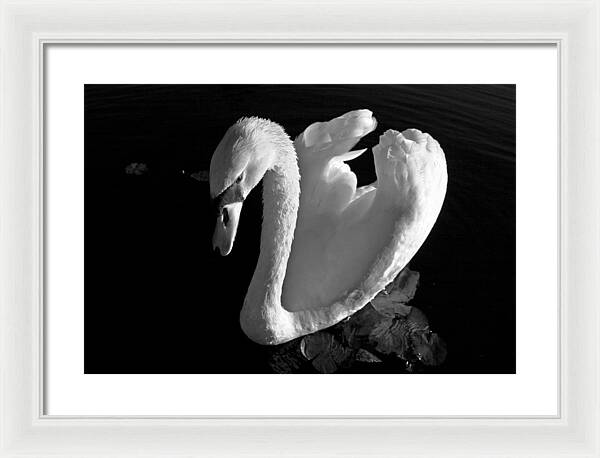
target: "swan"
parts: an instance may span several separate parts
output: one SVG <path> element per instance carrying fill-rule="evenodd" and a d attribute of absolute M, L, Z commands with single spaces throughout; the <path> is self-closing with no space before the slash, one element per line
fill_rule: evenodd
<path fill-rule="evenodd" d="M 256 117 L 243 117 L 228 129 L 212 155 L 209 172 L 210 194 L 218 209 L 212 245 L 224 256 L 230 253 L 236 236 L 244 198 L 263 179 L 263 216 L 259 258 L 240 313 L 240 324 L 247 337 L 260 344 L 275 345 L 332 326 L 362 308 L 392 281 L 411 259 L 426 239 L 440 212 L 446 192 L 447 176 L 445 156 L 438 142 L 426 133 L 413 128 L 403 131 L 387 130 L 372 149 L 377 177 L 373 184 L 357 188 L 357 178 L 346 163 L 367 150 L 350 150 L 365 135 L 375 130 L 378 123 L 370 110 L 363 109 L 349 112 L 330 121 L 311 124 L 293 142 L 279 123 Z"/>

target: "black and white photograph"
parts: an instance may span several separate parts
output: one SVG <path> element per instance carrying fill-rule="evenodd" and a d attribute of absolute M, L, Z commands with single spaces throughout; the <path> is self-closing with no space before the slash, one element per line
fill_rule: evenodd
<path fill-rule="evenodd" d="M 89 374 L 392 374 L 515 374 L 516 366 L 516 84 L 268 84 L 84 84 L 84 288 L 84 373 Z"/>

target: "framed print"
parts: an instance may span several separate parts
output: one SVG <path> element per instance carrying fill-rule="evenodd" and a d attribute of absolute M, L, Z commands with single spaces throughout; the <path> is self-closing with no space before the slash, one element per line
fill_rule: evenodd
<path fill-rule="evenodd" d="M 594 279 L 600 263 L 598 240 L 598 2 L 444 3 L 296 3 L 69 3 L 58 0 L 46 3 L 2 2 L 2 121 L 2 318 L 1 453 L 5 455 L 187 455 L 415 455 L 598 456 L 598 287 Z"/>
<path fill-rule="evenodd" d="M 550 416 L 558 414 L 557 301 L 557 253 L 546 250 L 557 239 L 557 46 L 434 46 L 260 45 L 172 46 L 168 48 L 52 44 L 46 47 L 46 181 L 48 189 L 46 311 L 45 409 L 48 415 L 99 414 L 234 415 L 521 415 Z M 227 254 L 218 251 L 211 185 L 219 171 L 217 151 L 220 138 L 238 118 L 240 127 L 273 119 L 294 141 L 300 179 L 289 168 L 281 175 L 301 186 L 296 222 L 279 222 L 281 234 L 264 239 L 278 220 L 266 214 L 291 198 L 286 192 L 269 201 L 268 173 L 253 178 L 240 201 L 239 227 Z M 398 189 L 384 193 L 386 172 L 398 177 L 394 145 L 386 149 L 385 142 L 399 131 L 418 142 L 420 135 L 442 159 L 443 181 L 432 175 L 440 199 L 431 204 L 408 197 L 400 201 L 434 211 L 417 253 L 373 243 L 373 238 L 393 238 Z M 295 231 L 291 247 L 278 255 L 288 263 L 276 301 L 293 318 L 311 312 L 318 324 L 351 287 L 368 293 L 372 281 L 353 276 L 378 256 L 407 256 L 398 266 L 383 264 L 390 272 L 385 289 L 355 313 L 324 322 L 319 329 L 301 318 L 296 334 L 278 336 L 282 324 L 244 323 L 247 308 L 273 306 L 261 301 L 248 305 L 249 298 L 270 287 L 259 275 L 276 275 L 276 267 L 264 273 L 265 252 L 277 250 L 287 231 Z M 338 172 L 313 172 L 330 142 L 308 147 L 306 143 L 341 135 L 335 154 L 357 155 Z M 372 74 L 370 68 L 352 69 L 351 59 L 380 61 L 424 59 L 418 70 Z M 427 404 L 420 395 L 396 405 L 385 398 L 402 376 L 404 389 L 436 398 Z M 338 401 L 352 396 L 359 373 L 381 388 L 363 401 Z M 254 386 L 257 374 L 262 381 L 255 389 L 277 394 L 278 403 L 220 387 L 240 383 Z M 148 390 L 163 392 L 160 412 L 149 402 L 137 383 L 141 376 Z M 311 60 L 324 71 L 312 85 L 315 77 L 294 67 L 294 62 Z M 530 142 L 539 142 L 546 155 L 543 166 L 535 154 L 515 155 L 515 149 L 526 151 Z M 262 62 L 257 71 L 244 73 L 244 85 L 234 71 L 241 62 Z M 452 60 L 458 68 L 442 77 L 434 74 L 439 60 Z M 534 190 L 523 184 L 531 170 L 545 170 Z M 363 192 L 387 196 L 389 200 L 360 201 Z M 309 116 L 335 118 L 325 123 L 305 125 Z M 342 262 L 313 276 L 317 263 Z M 320 295 L 293 292 L 308 282 Z M 477 73 L 468 66 L 472 60 L 486 62 Z M 529 272 L 526 285 L 517 289 L 521 272 Z M 535 343 L 528 340 L 526 329 L 537 328 Z M 532 200 L 545 200 L 547 204 L 528 211 Z M 355 193 L 350 203 L 342 203 L 345 190 Z M 341 297 L 332 301 L 325 296 L 334 288 Z M 319 185 L 304 184 L 325 174 Z M 169 61 L 161 74 L 155 63 Z M 284 395 L 291 389 L 300 391 L 294 398 Z M 301 199 L 312 192 L 316 203 Z M 535 394 L 523 387 L 539 384 Z M 194 386 L 215 387 L 198 393 Z M 300 298 L 308 303 L 293 311 Z M 491 396 L 502 387 L 506 396 Z M 415 123 L 423 130 L 404 130 Z M 545 300 L 526 299 L 531 293 Z M 83 121 L 77 108 L 84 106 Z"/>

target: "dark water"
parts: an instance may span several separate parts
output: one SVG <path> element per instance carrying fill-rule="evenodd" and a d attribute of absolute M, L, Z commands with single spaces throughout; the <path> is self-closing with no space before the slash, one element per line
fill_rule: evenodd
<path fill-rule="evenodd" d="M 390 127 L 399 130 L 413 127 L 426 131 L 439 141 L 447 157 L 449 181 L 447 195 L 440 217 L 424 245 L 409 265 L 422 274 L 418 291 L 412 303 L 426 313 L 431 326 L 447 342 L 448 356 L 445 363 L 431 371 L 446 373 L 513 373 L 515 367 L 515 85 L 198 85 L 85 85 L 85 373 L 215 373 L 270 372 L 267 349 L 249 341 L 239 328 L 238 314 L 257 260 L 261 210 L 260 190 L 253 191 L 246 204 L 233 252 L 225 259 L 212 252 L 211 241 L 215 221 L 209 209 L 208 183 L 191 179 L 189 173 L 208 170 L 211 154 L 228 126 L 241 116 L 255 115 L 269 118 L 283 125 L 293 138 L 313 121 L 323 121 L 357 108 L 371 108 L 379 122 L 377 130 L 364 138 L 356 148 L 375 146 L 381 133 Z M 375 179 L 371 152 L 349 163 L 359 178 L 359 186 Z M 132 162 L 146 165 L 139 175 L 125 172 Z M 377 372 L 395 372 L 395 366 L 376 365 Z"/>

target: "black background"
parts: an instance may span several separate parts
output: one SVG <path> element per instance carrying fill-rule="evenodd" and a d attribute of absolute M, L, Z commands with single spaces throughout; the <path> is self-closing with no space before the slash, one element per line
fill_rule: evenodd
<path fill-rule="evenodd" d="M 224 259 L 212 251 L 211 240 L 215 221 L 209 209 L 208 183 L 190 178 L 191 172 L 208 171 L 211 155 L 226 129 L 241 116 L 259 115 L 280 123 L 293 138 L 312 122 L 328 120 L 356 108 L 371 108 L 379 122 L 378 129 L 361 140 L 357 148 L 374 146 L 385 129 L 419 128 L 438 139 L 447 157 L 449 181 L 447 195 L 441 214 L 427 241 L 409 264 L 422 275 L 413 303 L 425 312 L 433 329 L 448 343 L 447 362 L 431 371 L 446 373 L 515 373 L 515 85 L 85 85 L 85 373 L 269 373 L 269 348 L 252 343 L 239 328 L 238 315 L 257 260 L 262 208 L 260 189 L 254 190 L 246 203 L 233 252 Z M 375 178 L 371 151 L 349 163 L 361 185 L 371 183 Z M 125 168 L 132 162 L 145 163 L 149 170 L 140 176 L 125 173 Z M 372 365 L 376 372 L 394 372 L 398 368 L 388 365 Z"/>

